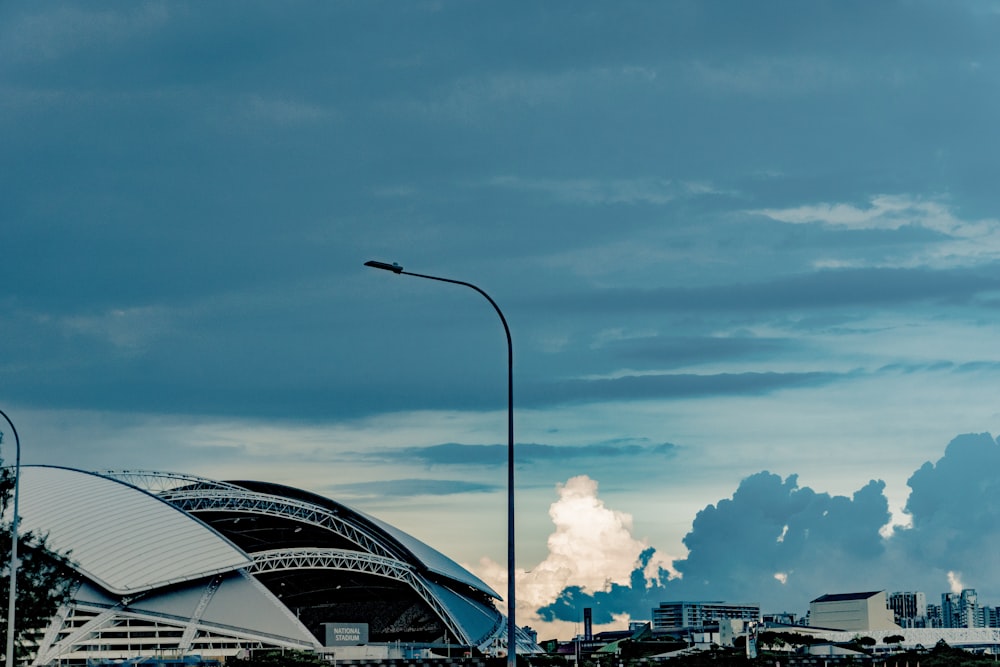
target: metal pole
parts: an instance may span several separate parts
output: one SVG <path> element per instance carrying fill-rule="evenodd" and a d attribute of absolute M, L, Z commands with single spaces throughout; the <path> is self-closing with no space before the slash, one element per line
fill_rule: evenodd
<path fill-rule="evenodd" d="M 507 482 L 508 490 L 507 577 L 507 663 L 509 667 L 516 667 L 515 578 L 515 540 L 514 477 L 514 418 L 513 395 L 513 350 L 511 333 L 503 313 L 495 301 L 484 290 L 469 282 L 429 275 L 407 272 L 399 265 L 373 261 L 367 261 L 364 266 L 391 271 L 397 274 L 405 275 L 464 286 L 473 289 L 487 299 L 500 318 L 506 336 L 508 357 L 508 459 Z"/>
<path fill-rule="evenodd" d="M 19 520 L 18 511 L 20 464 L 20 446 L 18 434 L 14 425 L 6 413 L 0 410 L 0 414 L 9 424 L 14 435 L 16 448 L 15 467 L 15 479 L 13 499 L 13 516 L 11 532 L 12 543 L 9 570 L 10 578 L 7 623 L 6 659 L 5 667 L 12 667 L 14 663 L 14 645 L 16 598 L 16 584 L 18 564 L 18 524 Z M 0 434 L 0 442 L 2 442 L 2 434 Z"/>

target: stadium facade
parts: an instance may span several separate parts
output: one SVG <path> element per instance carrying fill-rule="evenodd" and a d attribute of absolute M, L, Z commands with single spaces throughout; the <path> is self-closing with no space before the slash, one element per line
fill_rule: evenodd
<path fill-rule="evenodd" d="M 351 653 L 347 645 L 388 646 L 489 655 L 506 655 L 506 620 L 494 605 L 499 596 L 480 579 L 431 547 L 391 525 L 311 492 L 266 482 L 220 481 L 173 473 L 124 471 L 97 473 L 51 466 L 22 466 L 20 508 L 22 530 L 47 535 L 50 548 L 68 554 L 79 579 L 73 598 L 38 635 L 32 664 L 90 664 L 152 656 L 163 658 L 196 655 L 217 660 L 265 647 Z M 518 632 L 518 652 L 540 651 L 527 633 Z"/>

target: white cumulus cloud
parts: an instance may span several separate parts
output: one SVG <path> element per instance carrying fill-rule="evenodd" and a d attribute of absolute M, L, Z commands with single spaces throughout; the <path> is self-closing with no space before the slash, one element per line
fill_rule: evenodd
<path fill-rule="evenodd" d="M 544 626 L 535 610 L 552 603 L 567 586 L 577 586 L 590 593 L 608 590 L 612 584 L 627 584 L 639 563 L 639 556 L 650 547 L 647 541 L 633 536 L 632 515 L 609 508 L 598 496 L 598 481 L 581 474 L 558 486 L 559 499 L 550 506 L 549 513 L 556 528 L 547 540 L 548 556 L 534 568 L 517 570 L 516 618 L 519 625 Z M 476 573 L 497 590 L 506 590 L 506 569 L 489 558 L 482 558 Z M 655 554 L 646 568 L 647 573 L 670 569 L 670 561 Z M 576 632 L 572 627 L 560 628 L 555 622 L 544 629 L 559 636 L 570 636 Z M 617 620 L 616 627 L 621 627 L 622 618 Z"/>

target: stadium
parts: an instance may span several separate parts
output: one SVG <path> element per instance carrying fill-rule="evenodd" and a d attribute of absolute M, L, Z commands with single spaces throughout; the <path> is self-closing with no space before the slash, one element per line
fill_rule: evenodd
<path fill-rule="evenodd" d="M 21 529 L 47 535 L 50 548 L 68 555 L 79 578 L 73 598 L 38 635 L 32 664 L 84 665 L 152 657 L 222 660 L 259 649 L 294 649 L 327 652 L 339 659 L 393 657 L 437 654 L 501 656 L 506 654 L 506 619 L 494 605 L 499 596 L 484 582 L 441 553 L 395 527 L 317 494 L 269 482 L 217 481 L 184 474 L 128 471 L 95 473 L 53 466 L 22 466 L 20 488 Z M 518 629 L 518 653 L 539 651 L 531 636 Z"/>

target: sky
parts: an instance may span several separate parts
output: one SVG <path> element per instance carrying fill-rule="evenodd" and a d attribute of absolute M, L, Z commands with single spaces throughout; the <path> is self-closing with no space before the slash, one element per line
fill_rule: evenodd
<path fill-rule="evenodd" d="M 268 480 L 316 491 L 395 524 L 506 590 L 507 354 L 502 324 L 487 300 L 469 288 L 364 268 L 365 260 L 399 262 L 406 270 L 474 283 L 497 301 L 513 338 L 518 592 L 517 621 L 568 639 L 589 605 L 600 628 L 646 619 L 661 600 L 704 599 L 756 602 L 766 611 L 806 612 L 810 600 L 829 592 L 923 590 L 933 602 L 952 588 L 976 587 L 981 601 L 1000 606 L 1000 574 L 994 566 L 1000 524 L 1000 349 L 1000 196 L 996 187 L 1000 107 L 1000 4 L 987 0 L 564 2 L 421 1 L 6 3 L 0 9 L 0 405 L 18 427 L 24 464 L 183 472 L 215 478 Z"/>

